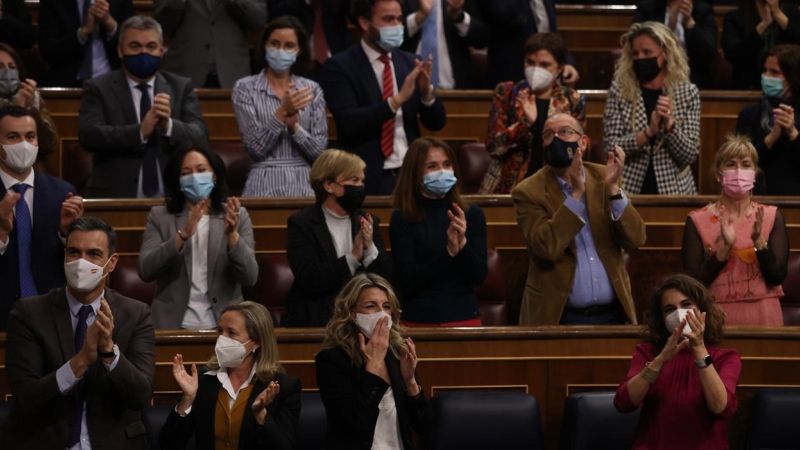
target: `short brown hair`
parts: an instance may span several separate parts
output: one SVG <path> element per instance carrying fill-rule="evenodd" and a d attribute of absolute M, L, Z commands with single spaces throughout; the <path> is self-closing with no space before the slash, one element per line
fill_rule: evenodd
<path fill-rule="evenodd" d="M 778 59 L 778 64 L 789 86 L 793 98 L 800 98 L 800 45 L 792 44 L 782 44 L 774 47 L 767 52 L 766 57 L 774 56 Z"/>
<path fill-rule="evenodd" d="M 339 175 L 344 174 L 348 176 L 356 175 L 365 170 L 366 164 L 359 156 L 343 150 L 333 149 L 328 149 L 321 154 L 313 163 L 310 173 L 310 184 L 315 193 L 317 202 L 321 202 L 325 200 L 329 194 L 324 187 L 324 182 L 329 181 L 334 182 Z"/>
<path fill-rule="evenodd" d="M 530 36 L 526 42 L 524 48 L 524 56 L 526 56 L 537 52 L 540 50 L 546 50 L 551 53 L 556 62 L 559 66 L 563 66 L 566 62 L 567 56 L 567 50 L 562 38 L 558 34 L 547 32 L 545 33 L 537 33 Z"/>
<path fill-rule="evenodd" d="M 706 289 L 704 285 L 687 274 L 675 274 L 664 279 L 651 295 L 649 301 L 649 308 L 644 314 L 644 322 L 645 328 L 643 336 L 643 340 L 650 343 L 658 349 L 663 348 L 672 333 L 666 327 L 662 313 L 662 298 L 665 292 L 672 289 L 678 290 L 696 303 L 700 312 L 706 312 L 704 339 L 706 344 L 713 345 L 723 339 L 723 330 L 725 319 L 725 314 L 721 307 L 717 304 L 714 295 Z"/>
<path fill-rule="evenodd" d="M 455 152 L 446 142 L 434 137 L 421 137 L 412 142 L 405 156 L 392 197 L 394 209 L 400 210 L 405 219 L 412 222 L 419 222 L 423 215 L 419 202 L 422 197 L 422 186 L 424 171 L 430 148 L 439 148 L 443 149 L 451 163 L 456 178 L 461 179 Z M 460 183 L 457 182 L 445 196 L 450 204 L 457 203 L 465 212 L 468 208 L 468 203 L 460 197 Z"/>

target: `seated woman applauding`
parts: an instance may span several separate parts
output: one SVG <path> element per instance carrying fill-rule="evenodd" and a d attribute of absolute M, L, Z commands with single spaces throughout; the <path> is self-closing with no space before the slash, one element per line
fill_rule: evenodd
<path fill-rule="evenodd" d="M 723 338 L 724 314 L 708 291 L 697 281 L 686 275 L 676 275 L 664 280 L 650 297 L 649 309 L 645 314 L 645 342 L 636 346 L 627 377 L 617 390 L 614 403 L 619 412 L 628 413 L 641 406 L 642 410 L 632 449 L 667 449 L 728 450 L 727 419 L 736 412 L 738 401 L 735 393 L 741 368 L 741 360 L 736 350 L 719 348 L 714 345 Z"/>
<path fill-rule="evenodd" d="M 751 195 L 758 167 L 759 155 L 745 136 L 730 136 L 716 154 L 715 166 L 717 181 L 723 186 L 720 200 L 689 214 L 685 224 L 683 243 L 684 270 L 707 286 L 726 313 L 728 325 L 748 325 L 783 326 L 782 310 L 779 300 L 783 295 L 782 283 L 786 276 L 789 250 L 787 230 L 784 218 L 775 206 L 763 205 L 752 200 Z"/>
<path fill-rule="evenodd" d="M 184 448 L 194 434 L 197 449 L 229 448 L 234 449 L 274 449 L 291 450 L 295 448 L 295 436 L 301 405 L 300 395 L 301 384 L 299 379 L 284 374 L 278 358 L 278 350 L 272 322 L 266 307 L 257 303 L 246 301 L 227 306 L 223 311 L 218 326 L 219 335 L 215 349 L 215 355 L 207 363 L 208 371 L 200 376 L 194 363 L 191 368 L 191 375 L 185 371 L 182 354 L 175 355 L 173 363 L 173 375 L 182 392 L 182 397 L 159 434 L 160 448 L 169 449 Z"/>
<path fill-rule="evenodd" d="M 364 161 L 355 154 L 340 150 L 328 149 L 314 163 L 310 175 L 311 186 L 316 196 L 315 204 L 292 215 L 288 220 L 288 238 L 287 255 L 294 277 L 294 282 L 286 300 L 286 312 L 280 325 L 294 327 L 324 327 L 333 313 L 335 296 L 356 272 L 367 271 L 389 277 L 389 264 L 384 243 L 379 227 L 380 220 L 361 209 L 365 197 L 364 188 Z"/>
<path fill-rule="evenodd" d="M 144 282 L 157 281 L 156 293 L 152 303 L 153 318 L 156 329 L 214 329 L 222 310 L 228 304 L 242 300 L 241 286 L 253 286 L 257 281 L 258 267 L 255 257 L 253 231 L 249 215 L 236 198 L 226 198 L 227 191 L 225 165 L 219 156 L 204 145 L 187 144 L 171 156 L 164 170 L 164 184 L 167 197 L 165 206 L 154 206 L 149 214 L 138 261 L 138 274 Z"/>
<path fill-rule="evenodd" d="M 415 449 L 410 430 L 424 436 L 428 434 L 431 426 L 432 415 L 429 403 L 416 377 L 417 353 L 412 339 L 400 336 L 403 329 L 398 324 L 400 316 L 399 302 L 388 282 L 380 276 L 362 272 L 349 281 L 336 299 L 334 316 L 328 324 L 322 350 L 316 356 L 316 378 L 327 415 L 327 449 Z"/>

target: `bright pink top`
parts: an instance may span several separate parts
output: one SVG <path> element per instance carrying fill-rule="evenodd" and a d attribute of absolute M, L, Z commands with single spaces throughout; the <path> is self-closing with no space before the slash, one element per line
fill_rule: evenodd
<path fill-rule="evenodd" d="M 699 371 L 695 364 L 695 359 L 690 349 L 683 350 L 662 368 L 660 376 L 651 387 L 640 405 L 632 404 L 627 387 L 628 380 L 641 372 L 646 363 L 653 360 L 660 352 L 648 343 L 637 344 L 626 380 L 619 386 L 613 404 L 622 413 L 633 412 L 637 407 L 642 406 L 641 415 L 632 449 L 670 449 L 700 449 L 705 450 L 728 449 L 727 419 L 735 413 L 739 402 L 735 394 L 741 367 L 741 360 L 737 350 L 709 346 L 708 350 L 714 361 L 713 365 L 725 386 L 728 396 L 727 405 L 720 415 L 712 414 L 707 407 L 702 390 Z"/>

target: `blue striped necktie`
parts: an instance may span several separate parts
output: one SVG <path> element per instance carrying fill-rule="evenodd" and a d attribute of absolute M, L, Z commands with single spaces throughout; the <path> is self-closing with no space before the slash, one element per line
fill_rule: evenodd
<path fill-rule="evenodd" d="M 438 86 L 438 66 L 439 62 L 438 55 L 438 25 L 437 18 L 442 0 L 434 0 L 434 4 L 428 17 L 422 24 L 421 51 L 421 55 L 423 62 L 427 62 L 429 54 L 433 56 L 433 63 L 431 81 L 434 86 Z"/>
<path fill-rule="evenodd" d="M 33 274 L 32 267 L 32 223 L 30 210 L 24 195 L 29 185 L 22 183 L 18 183 L 11 188 L 21 195 L 15 206 L 17 241 L 18 263 L 19 268 L 20 294 L 22 298 L 38 295 L 38 291 Z"/>

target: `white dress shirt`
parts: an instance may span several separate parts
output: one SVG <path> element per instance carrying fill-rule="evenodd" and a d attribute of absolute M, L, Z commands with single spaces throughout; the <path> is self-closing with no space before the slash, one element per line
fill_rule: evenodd
<path fill-rule="evenodd" d="M 20 183 L 24 183 L 29 186 L 24 193 L 24 197 L 29 209 L 31 217 L 31 225 L 33 221 L 33 202 L 34 194 L 33 196 L 34 180 L 34 171 L 32 170 L 25 180 L 21 182 L 11 176 L 0 169 L 0 177 L 7 192 L 10 193 L 15 193 L 12 187 Z M 10 237 L 8 237 L 5 242 L 0 241 L 0 257 L 4 254 L 10 241 Z M 14 209 L 14 214 L 16 214 L 16 209 Z"/>
<path fill-rule="evenodd" d="M 105 46 L 106 42 L 103 41 L 100 28 L 104 25 L 96 24 L 92 34 L 91 48 L 92 60 L 92 79 L 111 71 L 111 67 L 106 53 Z M 84 2 L 89 1 L 92 5 L 94 0 L 78 0 L 77 5 L 79 16 L 84 24 L 86 19 L 82 17 Z M 113 30 L 107 34 L 106 41 L 112 40 L 117 33 L 119 24 L 115 23 Z M 79 30 L 77 34 L 79 43 L 86 46 L 87 39 Z M 80 74 L 75 78 L 80 79 Z"/>
<path fill-rule="evenodd" d="M 537 32 L 541 33 L 548 32 L 551 30 L 546 8 L 543 0 L 531 0 L 531 6 L 536 24 L 537 28 Z"/>
<path fill-rule="evenodd" d="M 192 266 L 188 306 L 181 325 L 183 329 L 213 329 L 218 325 L 210 302 L 208 298 L 208 254 L 210 221 L 208 215 L 204 215 L 199 221 L 195 233 L 191 236 Z"/>
<path fill-rule="evenodd" d="M 683 26 L 683 12 L 678 12 L 676 19 L 676 27 L 672 30 L 676 38 L 681 45 L 685 48 L 685 30 Z M 664 24 L 669 28 L 669 23 L 670 11 L 668 6 L 665 13 L 665 19 Z"/>
<path fill-rule="evenodd" d="M 397 415 L 397 410 L 392 388 L 390 385 L 379 403 L 379 413 L 375 428 L 371 450 L 391 450 L 404 449 L 401 437 Z"/>
<path fill-rule="evenodd" d="M 438 9 L 437 20 L 437 46 L 438 60 L 433 63 L 438 65 L 438 88 L 445 89 L 455 89 L 455 80 L 447 43 L 444 30 L 443 19 L 443 15 L 447 12 L 442 6 L 442 1 L 434 1 L 433 7 Z M 417 34 L 425 23 L 419 25 L 416 20 L 416 13 L 412 13 L 406 18 L 407 29 L 409 36 L 413 36 Z M 458 32 L 459 36 L 466 38 L 471 20 L 469 13 L 464 12 L 464 18 L 462 22 L 454 24 Z M 421 55 L 422 45 L 421 39 L 415 53 L 419 54 L 423 61 L 427 60 L 428 55 Z"/>
<path fill-rule="evenodd" d="M 232 409 L 235 402 L 238 397 L 239 393 L 251 383 L 256 372 L 256 364 L 253 364 L 250 374 L 247 380 L 240 386 L 238 390 L 234 390 L 227 371 L 227 368 L 222 368 L 215 370 L 211 370 L 205 373 L 206 376 L 216 376 L 222 386 L 222 388 L 226 390 L 229 395 L 229 401 L 228 410 Z M 180 417 L 184 417 L 191 412 L 192 407 L 190 406 Z M 176 404 L 175 408 L 175 412 L 178 412 Z"/>

